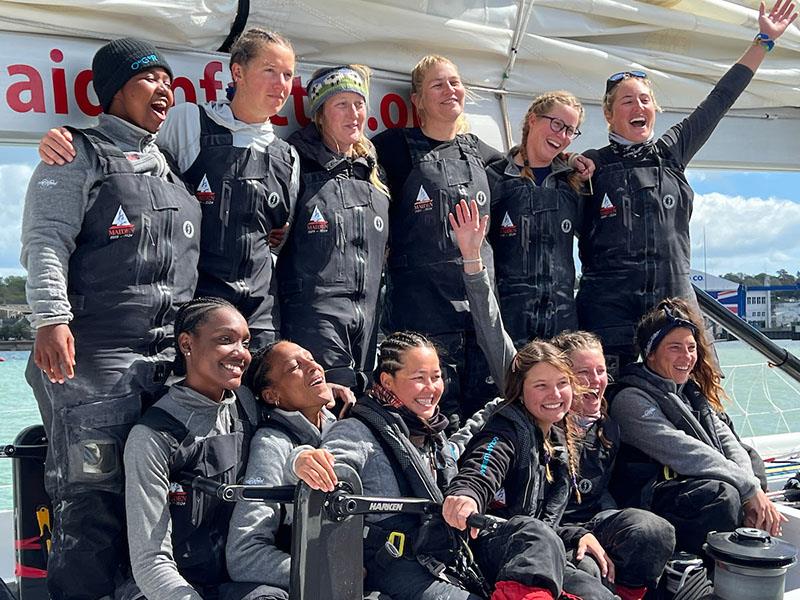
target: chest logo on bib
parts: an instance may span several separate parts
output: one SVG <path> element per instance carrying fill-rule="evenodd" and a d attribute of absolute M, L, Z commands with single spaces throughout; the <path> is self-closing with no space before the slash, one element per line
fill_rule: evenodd
<path fill-rule="evenodd" d="M 414 204 L 414 212 L 419 213 L 432 210 L 433 208 L 433 201 L 430 197 L 422 185 L 420 188 L 416 200 Z"/>
<path fill-rule="evenodd" d="M 477 203 L 480 207 L 485 205 L 487 200 L 487 196 L 485 192 L 481 190 L 479 191 L 478 191 L 475 198 Z"/>
<path fill-rule="evenodd" d="M 580 493 L 585 494 L 589 493 L 593 487 L 592 481 L 588 479 L 582 479 L 578 482 L 577 486 Z"/>
<path fill-rule="evenodd" d="M 609 199 L 607 195 L 605 195 L 602 202 L 600 206 L 600 218 L 603 219 L 616 216 L 617 212 L 616 208 Z"/>
<path fill-rule="evenodd" d="M 187 501 L 188 495 L 179 483 L 171 482 L 169 486 L 168 498 L 168 502 L 170 505 L 181 506 L 185 506 Z"/>
<path fill-rule="evenodd" d="M 568 219 L 564 219 L 561 223 L 561 229 L 563 233 L 567 234 L 571 232 L 572 230 L 572 222 Z"/>
<path fill-rule="evenodd" d="M 500 225 L 500 235 L 504 237 L 509 237 L 517 235 L 517 227 L 512 221 L 508 212 L 506 212 L 502 221 Z"/>
<path fill-rule="evenodd" d="M 279 196 L 276 192 L 271 192 L 268 197 L 267 200 L 267 204 L 269 208 L 273 208 L 277 207 L 280 201 Z"/>
<path fill-rule="evenodd" d="M 307 225 L 307 231 L 309 234 L 324 233 L 328 232 L 328 223 L 317 206 L 316 205 Z"/>
<path fill-rule="evenodd" d="M 662 202 L 663 206 L 667 209 L 671 209 L 675 206 L 676 202 L 675 198 L 672 194 L 668 194 L 663 197 Z"/>
<path fill-rule="evenodd" d="M 202 204 L 213 204 L 215 200 L 215 193 L 211 189 L 206 174 L 204 174 L 195 194 L 198 201 Z"/>
<path fill-rule="evenodd" d="M 188 221 L 184 221 L 182 228 L 184 234 L 186 238 L 190 239 L 194 237 L 195 230 L 194 226 L 192 222 L 187 220 Z"/>
<path fill-rule="evenodd" d="M 379 232 L 382 232 L 384 228 L 384 220 L 379 216 L 375 216 L 374 221 L 374 225 L 375 229 Z"/>
<path fill-rule="evenodd" d="M 128 219 L 124 211 L 120 205 L 111 225 L 108 230 L 109 240 L 115 240 L 124 237 L 132 237 L 135 231 L 135 227 Z"/>

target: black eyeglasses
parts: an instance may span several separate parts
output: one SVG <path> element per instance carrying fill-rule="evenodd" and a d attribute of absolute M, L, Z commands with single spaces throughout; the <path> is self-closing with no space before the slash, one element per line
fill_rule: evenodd
<path fill-rule="evenodd" d="M 570 139 L 574 139 L 581 135 L 581 131 L 577 128 L 567 125 L 562 119 L 546 115 L 536 115 L 537 117 L 547 119 L 550 121 L 550 127 L 553 132 L 558 133 L 565 130 L 567 135 Z"/>
<path fill-rule="evenodd" d="M 607 80 L 605 93 L 607 94 L 618 84 L 625 79 L 630 78 L 645 79 L 649 78 L 644 71 L 634 70 L 632 71 L 625 71 L 612 74 Z"/>

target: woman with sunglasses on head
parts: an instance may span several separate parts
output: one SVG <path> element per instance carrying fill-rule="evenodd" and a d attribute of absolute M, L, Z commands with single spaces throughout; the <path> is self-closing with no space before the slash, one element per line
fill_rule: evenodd
<path fill-rule="evenodd" d="M 642 318 L 637 327 L 636 340 L 641 350 L 641 362 L 627 365 L 611 393 L 610 415 L 620 426 L 622 444 L 612 491 L 621 504 L 646 508 L 664 517 L 676 528 L 676 549 L 698 554 L 709 531 L 731 531 L 741 525 L 763 529 L 773 535 L 780 534 L 785 519 L 762 490 L 748 453 L 729 426 L 720 419 L 724 395 L 719 376 L 710 360 L 711 348 L 706 338 L 701 319 L 684 299 L 670 298 L 662 301 Z"/>
<path fill-rule="evenodd" d="M 701 148 L 727 111 L 745 89 L 769 50 L 797 16 L 792 0 L 779 0 L 768 14 L 762 1 L 759 11 L 759 34 L 738 62 L 725 74 L 708 96 L 688 117 L 656 139 L 653 133 L 658 105 L 654 96 L 652 83 L 643 71 L 618 72 L 608 79 L 603 100 L 604 113 L 608 123 L 610 145 L 584 154 L 595 162 L 592 197 L 588 202 L 579 242 L 582 276 L 576 301 L 580 327 L 597 333 L 602 338 L 612 374 L 636 357 L 633 344 L 634 328 L 640 317 L 665 296 L 681 296 L 696 305 L 689 277 L 690 267 L 689 221 L 691 216 L 693 193 L 684 173 L 689 162 Z"/>
<path fill-rule="evenodd" d="M 363 132 L 367 117 L 370 70 L 363 65 L 342 65 L 314 72 L 308 83 L 309 107 L 313 122 L 288 138 L 301 158 L 301 184 L 295 222 L 278 262 L 278 274 L 282 319 L 281 334 L 309 350 L 325 369 L 328 381 L 363 390 L 374 365 L 374 351 L 370 357 L 370 348 L 377 323 L 378 298 L 388 233 L 389 190 L 382 180 L 374 148 Z"/>
<path fill-rule="evenodd" d="M 490 192 L 484 168 L 498 153 L 467 131 L 464 110 L 466 91 L 456 66 L 446 57 L 431 55 L 421 59 L 411 73 L 411 99 L 422 124 L 418 127 L 386 130 L 373 138 L 381 166 L 385 169 L 391 194 L 385 301 L 382 329 L 387 332 L 408 330 L 421 332 L 430 337 L 441 350 L 447 390 L 442 401 L 442 411 L 455 423 L 472 415 L 495 395 L 485 361 L 475 341 L 461 274 L 461 258 L 449 232 L 446 217 L 460 199 L 476 198 L 483 215 L 489 213 Z M 493 270 L 490 246 L 484 243 L 480 253 L 488 269 Z"/>
<path fill-rule="evenodd" d="M 534 338 L 548 338 L 563 330 L 578 328 L 574 297 L 575 269 L 573 255 L 573 239 L 582 215 L 579 177 L 568 163 L 563 153 L 572 141 L 579 136 L 584 113 L 581 103 L 569 92 L 557 91 L 540 95 L 533 101 L 524 118 L 520 145 L 511 149 L 507 156 L 490 164 L 487 169 L 491 192 L 491 221 L 488 238 L 493 251 L 498 297 L 505 327 L 518 349 Z M 478 263 L 479 256 L 464 255 L 464 263 Z"/>
<path fill-rule="evenodd" d="M 248 319 L 254 349 L 276 339 L 280 324 L 270 236 L 273 231 L 283 231 L 292 218 L 297 195 L 299 160 L 293 148 L 275 135 L 270 119 L 279 112 L 290 95 L 295 67 L 295 54 L 290 41 L 278 33 L 250 27 L 237 38 L 230 50 L 230 71 L 234 86 L 229 91 L 230 99 L 202 104 L 184 102 L 171 109 L 159 133 L 158 145 L 176 160 L 179 171 L 201 205 L 203 216 L 200 237 L 201 248 L 196 296 L 215 296 L 227 299 Z M 50 130 L 39 145 L 40 157 L 49 164 L 62 164 L 75 156 L 69 131 L 60 128 Z"/>
<path fill-rule="evenodd" d="M 614 566 L 613 576 L 608 578 L 619 596 L 625 600 L 641 600 L 648 588 L 654 588 L 666 562 L 671 555 L 675 544 L 673 528 L 667 521 L 646 511 L 630 508 L 619 510 L 609 492 L 608 486 L 619 445 L 619 426 L 606 414 L 604 394 L 608 381 L 602 347 L 597 337 L 587 332 L 562 332 L 551 342 L 564 353 L 579 384 L 587 389 L 572 396 L 571 414 L 563 420 L 570 423 L 569 431 L 561 425 L 552 427 L 552 438 L 565 447 L 571 440 L 578 458 L 574 484 L 577 492 L 568 498 L 569 488 L 563 485 L 560 499 L 556 490 L 548 490 L 561 519 L 553 524 L 578 526 L 585 531 L 591 531 L 608 554 Z M 513 343 L 505 330 L 496 299 L 481 264 L 464 264 L 464 278 L 479 344 L 486 354 L 493 376 L 500 386 L 505 385 L 506 375 L 516 355 Z M 468 256 L 478 247 L 486 229 L 487 219 L 480 217 L 474 204 L 460 203 L 451 221 L 462 254 Z M 576 550 L 573 557 L 580 568 L 598 576 L 604 576 L 592 556 Z"/>

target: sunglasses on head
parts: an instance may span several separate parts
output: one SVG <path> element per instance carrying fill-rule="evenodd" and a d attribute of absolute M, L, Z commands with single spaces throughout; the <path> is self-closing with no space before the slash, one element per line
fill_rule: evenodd
<path fill-rule="evenodd" d="M 625 79 L 630 78 L 645 79 L 649 78 L 644 71 L 636 70 L 625 71 L 612 74 L 607 80 L 605 93 L 607 94 L 618 84 Z"/>

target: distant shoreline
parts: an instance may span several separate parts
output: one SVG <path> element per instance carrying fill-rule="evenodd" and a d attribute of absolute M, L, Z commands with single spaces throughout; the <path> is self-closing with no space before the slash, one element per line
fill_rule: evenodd
<path fill-rule="evenodd" d="M 31 351 L 33 348 L 33 340 L 0 340 L 0 351 Z"/>

